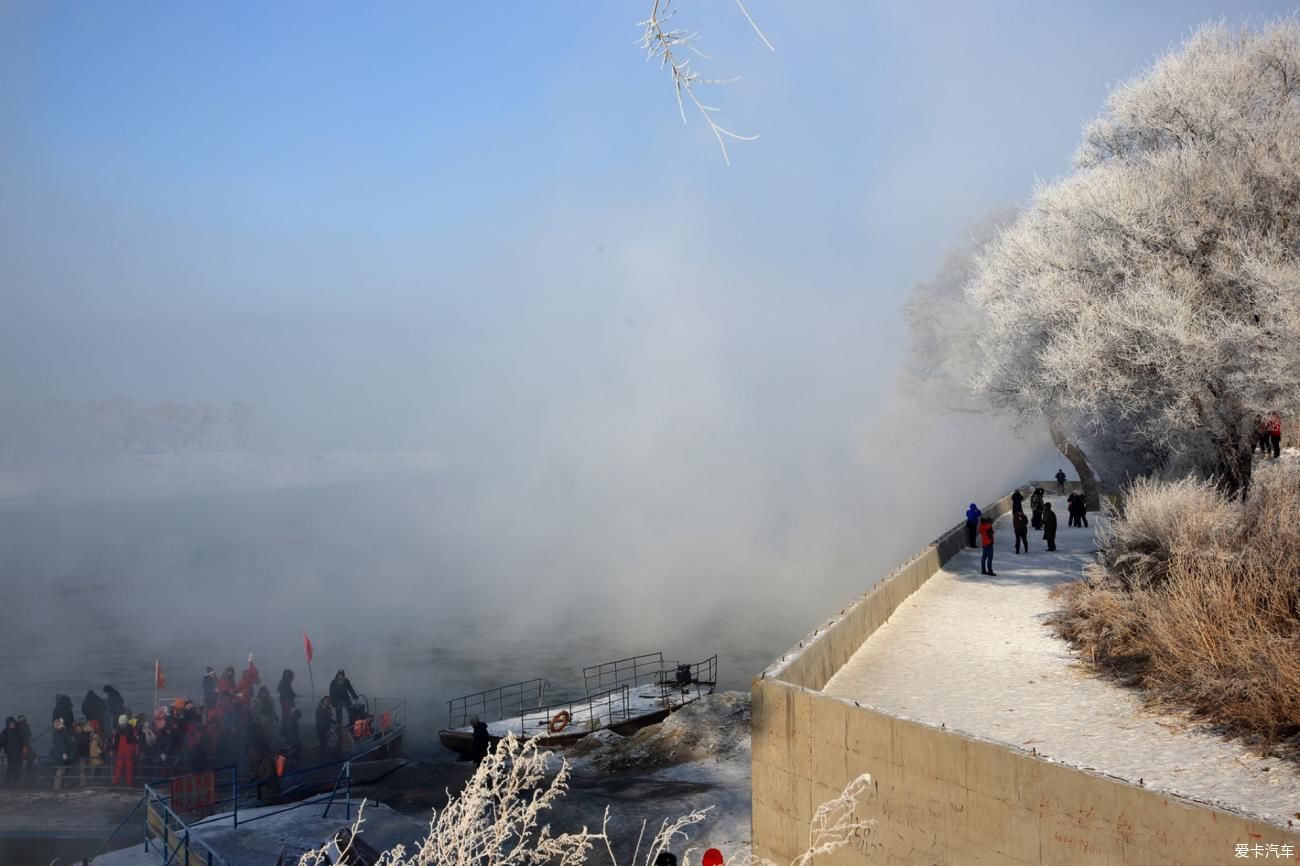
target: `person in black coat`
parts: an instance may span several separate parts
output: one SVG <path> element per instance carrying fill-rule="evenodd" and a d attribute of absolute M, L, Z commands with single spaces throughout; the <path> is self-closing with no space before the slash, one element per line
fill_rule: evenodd
<path fill-rule="evenodd" d="M 1016 489 L 1011 496 L 1012 510 L 1013 513 L 1023 513 L 1023 501 L 1024 497 L 1020 490 Z"/>
<path fill-rule="evenodd" d="M 1043 539 L 1046 543 L 1046 547 L 1047 551 L 1056 551 L 1055 541 L 1057 528 L 1057 517 L 1053 510 L 1050 502 L 1045 502 L 1043 508 Z"/>
<path fill-rule="evenodd" d="M 4 779 L 7 784 L 17 783 L 20 777 L 23 755 L 23 744 L 21 735 L 18 729 L 16 719 L 12 716 L 6 718 L 4 730 L 0 732 L 0 750 L 4 753 L 6 760 L 6 766 Z"/>
<path fill-rule="evenodd" d="M 293 671 L 285 668 L 277 688 L 279 698 L 281 734 L 282 738 L 288 738 L 288 726 L 294 710 L 297 695 L 293 687 L 294 675 Z"/>
<path fill-rule="evenodd" d="M 475 766 L 480 765 L 487 755 L 490 747 L 490 738 L 488 726 L 476 716 L 470 721 L 473 733 L 473 759 Z"/>
<path fill-rule="evenodd" d="M 218 675 L 212 667 L 208 666 L 204 675 L 202 685 L 204 697 L 204 707 L 208 710 L 214 709 L 217 705 L 218 693 Z"/>
<path fill-rule="evenodd" d="M 329 699 L 335 711 L 335 722 L 341 729 L 343 725 L 343 712 L 358 696 L 355 690 L 346 675 L 344 669 L 339 669 L 330 684 L 329 691 Z"/>
<path fill-rule="evenodd" d="M 65 734 L 69 735 L 75 722 L 75 715 L 71 698 L 67 695 L 60 694 L 56 696 L 55 705 L 52 714 L 51 723 L 61 720 L 63 722 Z"/>
<path fill-rule="evenodd" d="M 103 726 L 107 712 L 107 705 L 103 698 L 98 695 L 94 689 L 89 689 L 83 699 L 81 706 L 82 715 L 88 721 L 97 721 Z"/>

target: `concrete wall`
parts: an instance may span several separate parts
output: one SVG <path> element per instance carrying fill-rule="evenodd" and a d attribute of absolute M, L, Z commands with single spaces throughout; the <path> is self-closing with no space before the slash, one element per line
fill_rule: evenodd
<path fill-rule="evenodd" d="M 818 691 L 879 625 L 964 544 L 964 526 L 956 527 L 826 623 L 753 682 L 753 841 L 756 854 L 783 866 L 806 850 L 815 807 L 838 796 L 848 780 L 869 772 L 874 783 L 861 813 L 875 822 L 869 833 L 835 854 L 817 858 L 817 864 L 1166 864 L 1223 864 L 1233 861 L 1236 844 L 1291 845 L 1300 852 L 1300 835 L 1290 830 L 1152 791 L 1130 783 L 1057 764 L 1011 746 L 964 736 L 941 728 L 898 718 Z M 1007 497 L 985 510 L 997 516 L 1010 508 Z"/>

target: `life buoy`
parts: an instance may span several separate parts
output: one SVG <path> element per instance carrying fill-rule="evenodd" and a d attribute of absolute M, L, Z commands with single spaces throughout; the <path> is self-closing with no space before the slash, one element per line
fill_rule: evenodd
<path fill-rule="evenodd" d="M 548 731 L 553 734 L 559 733 L 565 729 L 571 721 L 571 715 L 569 711 L 565 710 L 561 710 L 552 717 L 548 724 Z"/>

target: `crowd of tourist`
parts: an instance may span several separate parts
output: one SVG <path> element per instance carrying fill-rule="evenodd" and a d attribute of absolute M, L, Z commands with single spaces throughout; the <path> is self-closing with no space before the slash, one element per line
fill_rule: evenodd
<path fill-rule="evenodd" d="M 0 737 L 0 755 L 5 785 L 45 783 L 52 774 L 54 791 L 73 785 L 135 785 L 137 777 L 151 779 L 233 765 L 249 768 L 256 778 L 277 777 L 296 766 L 327 761 L 342 755 L 351 743 L 374 734 L 370 714 L 343 670 L 339 670 L 315 708 L 313 737 L 303 740 L 302 716 L 292 670 L 284 670 L 273 695 L 250 658 L 247 668 L 238 674 L 232 665 L 220 673 L 208 666 L 202 682 L 202 698 L 177 697 L 161 701 L 148 712 L 134 712 L 117 689 L 105 684 L 102 695 L 90 688 L 82 700 L 78 717 L 69 695 L 57 694 L 51 717 L 47 761 L 42 762 L 35 743 L 30 722 L 22 715 L 8 717 Z M 386 715 L 380 726 L 386 730 L 391 722 Z"/>

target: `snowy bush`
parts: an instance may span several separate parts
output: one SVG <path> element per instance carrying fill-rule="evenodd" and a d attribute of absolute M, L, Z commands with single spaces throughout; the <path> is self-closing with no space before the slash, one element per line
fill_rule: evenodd
<path fill-rule="evenodd" d="M 1082 579 L 1060 590 L 1063 607 L 1053 618 L 1057 630 L 1103 670 L 1144 688 L 1152 704 L 1187 712 L 1292 757 L 1300 757 L 1300 464 L 1288 459 L 1262 469 L 1245 504 L 1199 480 L 1139 483 L 1130 488 L 1124 513 L 1111 515 L 1112 528 L 1101 536 L 1102 557 Z"/>
<path fill-rule="evenodd" d="M 584 827 L 579 832 L 556 834 L 542 820 L 568 789 L 570 770 L 567 760 L 558 759 L 558 770 L 551 776 L 548 770 L 557 762 L 552 752 L 540 750 L 535 739 L 519 739 L 509 733 L 479 766 L 459 796 L 451 799 L 445 809 L 431 818 L 429 835 L 410 851 L 400 844 L 382 854 L 376 866 L 575 866 L 586 863 L 596 847 L 601 846 L 612 866 L 620 866 L 608 830 L 609 808 L 599 833 Z M 837 798 L 820 806 L 811 823 L 808 849 L 791 866 L 805 866 L 816 856 L 826 855 L 866 835 L 870 822 L 858 817 L 858 808 L 869 787 L 870 777 L 864 774 L 851 782 Z M 652 866 L 660 852 L 689 837 L 686 830 L 707 820 L 709 808 L 663 821 L 646 844 L 644 822 L 629 866 Z M 329 844 L 300 858 L 299 866 L 322 866 L 331 862 Z M 768 861 L 754 858 L 749 851 L 736 851 L 726 859 L 731 866 L 772 866 Z M 679 859 L 681 866 L 692 866 L 693 849 L 686 849 Z M 352 832 L 353 839 L 360 833 L 365 819 L 360 813 Z"/>

